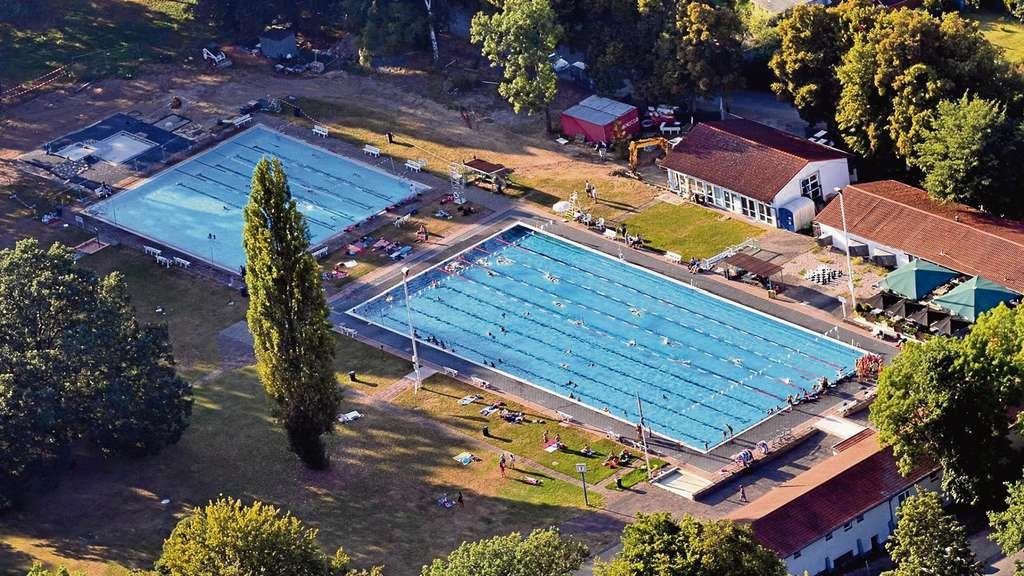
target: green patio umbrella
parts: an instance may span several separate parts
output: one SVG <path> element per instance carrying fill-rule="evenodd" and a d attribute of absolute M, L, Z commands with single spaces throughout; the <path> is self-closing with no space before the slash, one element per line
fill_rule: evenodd
<path fill-rule="evenodd" d="M 957 277 L 958 273 L 943 267 L 920 259 L 916 259 L 889 273 L 882 282 L 882 287 L 913 300 L 919 300 L 938 287 Z"/>
<path fill-rule="evenodd" d="M 975 277 L 945 294 L 937 297 L 933 300 L 935 304 L 956 314 L 972 322 L 976 320 L 979 315 L 995 307 L 1000 303 L 1010 301 L 1019 297 L 1020 295 L 1000 285 L 980 277 Z"/>

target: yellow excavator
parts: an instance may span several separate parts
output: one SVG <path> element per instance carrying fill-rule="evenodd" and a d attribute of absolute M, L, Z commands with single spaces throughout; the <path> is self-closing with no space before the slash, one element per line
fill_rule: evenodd
<path fill-rule="evenodd" d="M 664 154 L 667 155 L 669 151 L 669 143 L 664 137 L 653 137 L 651 138 L 645 138 L 630 142 L 629 147 L 629 168 L 631 172 L 636 173 L 638 165 L 638 154 L 640 149 L 655 145 L 659 146 Z"/>

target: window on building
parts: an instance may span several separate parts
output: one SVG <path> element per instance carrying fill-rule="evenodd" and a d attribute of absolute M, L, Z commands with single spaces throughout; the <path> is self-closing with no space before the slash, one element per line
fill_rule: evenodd
<path fill-rule="evenodd" d="M 898 504 L 901 505 L 905 502 L 908 497 L 909 493 L 910 492 L 902 492 L 898 497 Z"/>
<path fill-rule="evenodd" d="M 801 557 L 802 555 L 802 553 L 798 551 L 793 554 L 793 558 L 796 559 Z"/>
<path fill-rule="evenodd" d="M 848 522 L 843 525 L 843 527 L 844 531 L 848 531 L 852 529 L 853 524 L 852 522 Z"/>
<path fill-rule="evenodd" d="M 822 200 L 822 191 L 819 174 L 817 172 L 800 181 L 801 193 L 802 195 L 816 201 Z"/>
<path fill-rule="evenodd" d="M 863 522 L 864 518 L 864 516 L 862 515 L 858 515 L 856 518 L 856 522 L 859 523 Z"/>
<path fill-rule="evenodd" d="M 827 541 L 832 540 L 833 536 L 834 535 L 830 532 L 831 533 L 826 534 L 825 539 Z"/>

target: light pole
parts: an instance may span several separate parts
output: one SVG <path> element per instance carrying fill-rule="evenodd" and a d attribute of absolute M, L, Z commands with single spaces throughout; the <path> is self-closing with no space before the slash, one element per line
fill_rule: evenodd
<path fill-rule="evenodd" d="M 587 465 L 584 463 L 576 463 L 576 470 L 580 474 L 583 486 L 583 493 L 584 497 L 585 505 L 589 507 L 589 502 L 585 474 L 587 470 Z"/>
<path fill-rule="evenodd" d="M 412 345 L 412 359 L 415 377 L 414 384 L 414 393 L 417 393 L 421 385 L 421 378 L 415 331 L 414 329 L 412 311 L 407 281 L 410 269 L 406 265 L 401 268 L 402 280 L 409 330 L 409 334 Z"/>
<path fill-rule="evenodd" d="M 847 281 L 851 299 L 850 314 L 856 314 L 856 300 L 854 292 L 853 275 L 852 265 L 850 253 L 850 241 L 845 212 L 844 194 L 841 188 L 837 187 L 833 189 L 839 197 L 840 211 L 845 240 L 845 247 L 847 270 Z"/>

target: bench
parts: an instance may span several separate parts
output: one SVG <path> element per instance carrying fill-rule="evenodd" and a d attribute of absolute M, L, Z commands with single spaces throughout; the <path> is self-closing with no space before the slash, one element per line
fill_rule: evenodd
<path fill-rule="evenodd" d="M 444 367 L 443 370 L 444 374 L 447 376 L 454 378 L 458 377 L 459 372 L 455 369 L 448 367 Z"/>
<path fill-rule="evenodd" d="M 365 145 L 362 149 L 363 153 L 376 158 L 379 158 L 381 154 L 381 150 L 377 147 L 370 145 Z"/>
<path fill-rule="evenodd" d="M 603 232 L 603 236 L 610 239 L 617 239 L 617 231 L 611 228 L 607 229 Z"/>
<path fill-rule="evenodd" d="M 144 253 L 148 255 L 159 256 L 162 254 L 162 250 L 158 249 L 154 247 L 143 245 Z"/>
<path fill-rule="evenodd" d="M 666 135 L 679 135 L 681 131 L 681 127 L 678 123 L 672 124 L 662 122 L 659 127 L 661 134 Z"/>
<path fill-rule="evenodd" d="M 187 260 L 177 257 L 172 258 L 173 263 L 183 268 L 189 269 L 191 265 L 191 262 Z"/>
<path fill-rule="evenodd" d="M 490 389 L 492 388 L 489 382 L 478 377 L 471 377 L 471 382 L 476 385 L 486 389 Z"/>
<path fill-rule="evenodd" d="M 355 338 L 357 334 L 356 330 L 350 327 L 344 326 L 339 326 L 338 329 L 341 333 L 348 337 Z"/>
<path fill-rule="evenodd" d="M 328 252 L 328 246 L 324 246 L 312 252 L 312 254 L 316 259 L 320 259 L 327 256 Z"/>
<path fill-rule="evenodd" d="M 327 138 L 329 132 L 327 127 L 322 125 L 317 124 L 312 127 L 312 133 L 323 138 Z"/>
<path fill-rule="evenodd" d="M 427 165 L 427 161 L 422 159 L 420 160 L 408 160 L 404 163 L 406 168 L 418 173 Z"/>
<path fill-rule="evenodd" d="M 172 260 L 169 258 L 157 255 L 155 258 L 157 263 L 162 266 L 166 268 L 170 268 L 172 264 Z"/>
<path fill-rule="evenodd" d="M 239 127 L 253 120 L 251 114 L 245 114 L 240 116 L 238 116 L 228 121 L 235 127 Z"/>
<path fill-rule="evenodd" d="M 666 260 L 672 263 L 679 264 L 682 262 L 682 258 L 680 254 L 669 251 L 666 251 L 664 255 Z"/>

